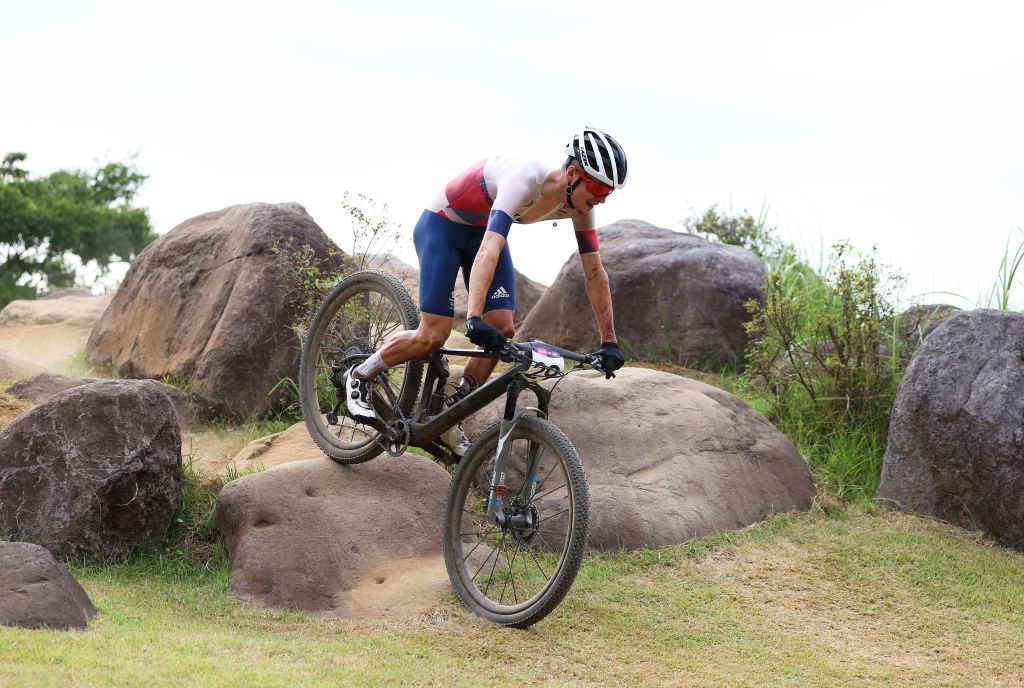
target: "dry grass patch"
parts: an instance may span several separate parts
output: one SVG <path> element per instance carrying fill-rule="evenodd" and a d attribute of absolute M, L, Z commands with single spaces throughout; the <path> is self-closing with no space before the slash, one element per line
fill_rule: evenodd
<path fill-rule="evenodd" d="M 10 380 L 0 380 L 0 413 L 0 429 L 4 428 L 13 420 L 22 413 L 32 407 L 31 403 L 24 401 L 9 393 L 7 390 L 13 382 Z"/>

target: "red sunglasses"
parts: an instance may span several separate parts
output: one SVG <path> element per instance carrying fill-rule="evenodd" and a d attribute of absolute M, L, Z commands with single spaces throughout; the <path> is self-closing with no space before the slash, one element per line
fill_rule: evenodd
<path fill-rule="evenodd" d="M 584 186 L 589 193 L 599 199 L 603 199 L 612 193 L 614 189 L 600 182 L 593 180 L 588 177 L 581 171 L 577 170 L 580 177 L 584 182 Z"/>

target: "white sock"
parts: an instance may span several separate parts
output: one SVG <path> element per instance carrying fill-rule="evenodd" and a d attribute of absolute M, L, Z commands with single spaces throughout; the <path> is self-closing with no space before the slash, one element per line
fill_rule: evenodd
<path fill-rule="evenodd" d="M 371 379 L 388 368 L 378 351 L 373 353 L 369 358 L 360 365 L 353 371 L 353 375 L 358 378 L 367 380 Z"/>

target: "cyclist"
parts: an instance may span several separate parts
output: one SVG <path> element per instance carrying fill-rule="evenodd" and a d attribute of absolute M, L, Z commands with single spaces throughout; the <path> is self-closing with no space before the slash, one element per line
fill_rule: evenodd
<path fill-rule="evenodd" d="M 419 296 L 421 315 L 418 330 L 397 333 L 363 363 L 346 371 L 349 413 L 357 420 L 375 419 L 368 382 L 385 370 L 441 348 L 452 331 L 454 316 L 454 285 L 460 266 L 469 292 L 466 332 L 471 342 L 489 351 L 500 350 L 514 333 L 515 281 L 512 261 L 506 238 L 513 223 L 525 224 L 568 218 L 573 222 L 588 294 L 602 338 L 599 354 L 608 377 L 624 364 L 624 355 L 616 340 L 609 283 L 600 258 L 593 210 L 626 181 L 627 165 L 624 150 L 614 138 L 596 128 L 586 127 L 566 146 L 567 159 L 561 167 L 551 170 L 536 161 L 500 156 L 480 161 L 453 179 L 419 219 L 413 234 L 420 270 Z M 490 376 L 497 362 L 494 358 L 472 358 L 466 366 L 451 402 L 464 397 Z M 445 443 L 460 457 L 469 445 L 459 425 L 444 436 Z"/>

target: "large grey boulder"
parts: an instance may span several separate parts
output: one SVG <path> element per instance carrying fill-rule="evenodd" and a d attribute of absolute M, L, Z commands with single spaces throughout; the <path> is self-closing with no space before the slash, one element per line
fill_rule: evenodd
<path fill-rule="evenodd" d="M 743 248 L 710 242 L 697 236 L 664 229 L 639 220 L 621 220 L 599 229 L 600 254 L 610 282 L 616 329 L 620 341 L 633 357 L 646 360 L 665 360 L 682 364 L 698 362 L 713 367 L 740 362 L 747 341 L 742 324 L 749 319 L 744 305 L 749 299 L 763 300 L 764 264 L 755 254 Z M 586 292 L 581 262 L 575 255 L 566 262 L 558 276 L 528 316 L 518 336 L 533 337 L 575 350 L 596 349 L 600 337 Z"/>
<path fill-rule="evenodd" d="M 21 415 L 0 432 L 0 529 L 9 537 L 42 545 L 59 557 L 114 559 L 128 554 L 134 547 L 161 544 L 169 528 L 181 500 L 181 441 L 174 406 L 156 381 L 111 380 L 78 386 L 55 395 L 41 405 Z"/>
<path fill-rule="evenodd" d="M 96 610 L 84 589 L 54 558 L 45 548 L 29 543 L 0 541 L 0 625 L 29 628 L 74 629 L 86 628 L 88 620 L 96 614 Z"/>
<path fill-rule="evenodd" d="M 35 404 L 43 403 L 59 392 L 83 385 L 101 381 L 101 379 L 89 377 L 79 378 L 51 372 L 42 372 L 18 381 L 8 387 L 8 392 L 20 399 Z M 192 428 L 200 426 L 203 420 L 194 405 L 182 391 L 170 385 L 160 382 L 158 384 L 174 405 L 178 418 L 179 426 Z"/>
<path fill-rule="evenodd" d="M 448 473 L 430 460 L 409 453 L 396 460 L 385 455 L 363 464 L 344 466 L 327 459 L 313 443 L 302 423 L 283 432 L 250 445 L 236 459 L 235 466 L 250 469 L 256 462 L 272 468 L 231 481 L 221 490 L 217 506 L 218 523 L 233 561 L 229 589 L 240 599 L 260 606 L 297 609 L 333 617 L 356 619 L 384 618 L 424 612 L 437 603 L 449 587 L 441 546 L 441 525 L 449 481 Z"/>
<path fill-rule="evenodd" d="M 982 528 L 1000 540 L 1016 547 L 1024 546 L 1024 314 L 990 310 L 956 312 L 932 332 L 923 343 L 904 375 L 893 410 L 878 495 L 898 503 L 902 508 L 942 519 L 955 524 Z"/>
<path fill-rule="evenodd" d="M 294 246 L 310 245 L 316 258 L 326 261 L 328 252 L 338 249 L 300 205 L 256 203 L 230 207 L 187 220 L 148 246 L 133 263 L 122 284 L 88 340 L 85 356 L 90 365 L 111 368 L 126 377 L 153 378 L 172 376 L 186 381 L 197 400 L 219 411 L 242 415 L 272 409 L 277 397 L 267 395 L 283 376 L 297 377 L 299 354 L 298 339 L 290 327 L 300 307 L 299 295 L 283 287 L 275 246 L 292 240 Z M 341 253 L 335 253 L 338 270 L 341 266 Z"/>
<path fill-rule="evenodd" d="M 734 395 L 694 380 L 654 370 L 628 367 L 619 371 L 616 378 L 608 381 L 596 373 L 577 373 L 562 380 L 552 396 L 550 418 L 575 445 L 584 467 L 590 490 L 590 524 L 588 542 L 592 548 L 631 549 L 677 544 L 715 532 L 742 528 L 773 514 L 808 509 L 816 493 L 808 469 L 797 448 L 759 413 Z M 505 401 L 502 397 L 466 422 L 467 432 L 473 437 L 502 414 Z M 529 392 L 520 399 L 520 406 L 534 403 Z"/>

